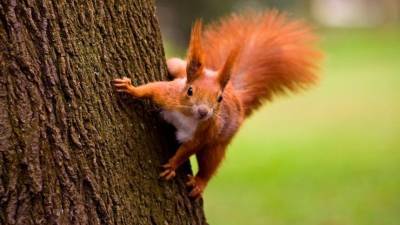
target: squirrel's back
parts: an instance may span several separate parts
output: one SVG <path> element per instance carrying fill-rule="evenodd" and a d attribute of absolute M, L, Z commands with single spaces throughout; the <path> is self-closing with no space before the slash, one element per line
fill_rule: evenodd
<path fill-rule="evenodd" d="M 262 13 L 249 12 L 242 14 L 235 14 L 223 19 L 216 23 L 212 24 L 205 29 L 203 39 L 203 49 L 206 54 L 205 61 L 205 67 L 216 70 L 222 67 L 231 51 L 240 51 L 232 73 L 231 81 L 242 103 L 247 116 L 255 109 L 260 106 L 263 100 L 271 100 L 274 95 L 284 93 L 288 91 L 296 91 L 304 88 L 313 83 L 317 80 L 316 70 L 320 55 L 317 49 L 314 47 L 315 37 L 308 26 L 301 22 L 289 20 L 285 15 L 274 11 L 270 11 Z"/>

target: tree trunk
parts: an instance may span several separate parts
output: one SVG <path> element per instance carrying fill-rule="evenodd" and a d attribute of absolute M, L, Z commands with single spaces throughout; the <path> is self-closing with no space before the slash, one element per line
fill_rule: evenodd
<path fill-rule="evenodd" d="M 168 79 L 160 34 L 152 0 L 127 1 L 99 0 L 80 1 L 66 0 L 55 1 L 47 0 L 1 0 L 0 6 L 0 224 L 155 224 L 159 225 L 178 224 L 206 224 L 202 208 L 202 201 L 189 200 L 184 183 L 186 174 L 191 173 L 188 162 L 179 172 L 177 178 L 169 182 L 159 180 L 160 165 L 166 161 L 176 148 L 173 130 L 160 119 L 156 108 L 149 102 L 138 101 L 115 93 L 110 82 L 114 78 L 128 76 L 138 85 L 156 80 Z"/>

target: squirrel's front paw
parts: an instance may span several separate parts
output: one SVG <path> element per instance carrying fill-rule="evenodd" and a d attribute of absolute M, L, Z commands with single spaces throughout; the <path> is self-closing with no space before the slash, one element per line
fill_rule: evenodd
<path fill-rule="evenodd" d="M 121 79 L 118 78 L 113 80 L 113 84 L 115 87 L 117 92 L 122 92 L 129 93 L 133 87 L 131 81 L 132 80 L 126 77 L 124 77 Z"/>
<path fill-rule="evenodd" d="M 175 177 L 176 175 L 175 169 L 177 169 L 174 166 L 169 163 L 165 164 L 161 166 L 165 169 L 164 170 L 162 173 L 160 173 L 159 177 L 165 179 L 165 180 L 169 180 Z"/>
<path fill-rule="evenodd" d="M 196 199 L 201 197 L 202 194 L 205 188 L 207 183 L 197 176 L 188 175 L 188 182 L 186 182 L 186 186 L 190 187 L 191 189 L 189 196 Z"/>

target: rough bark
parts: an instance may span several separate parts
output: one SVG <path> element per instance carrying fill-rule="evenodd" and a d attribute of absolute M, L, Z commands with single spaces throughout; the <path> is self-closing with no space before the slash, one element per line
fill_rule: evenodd
<path fill-rule="evenodd" d="M 157 109 L 149 102 L 136 101 L 114 92 L 110 82 L 114 77 L 129 76 L 137 85 L 156 80 L 168 79 L 159 29 L 152 1 L 104 0 L 57 0 L 1 0 L 0 5 L 0 224 L 160 224 L 205 224 L 201 201 L 189 200 L 184 183 L 185 175 L 191 171 L 187 163 L 173 182 L 159 181 L 160 165 L 166 161 L 176 148 L 172 128 L 166 125 L 159 117 Z"/>

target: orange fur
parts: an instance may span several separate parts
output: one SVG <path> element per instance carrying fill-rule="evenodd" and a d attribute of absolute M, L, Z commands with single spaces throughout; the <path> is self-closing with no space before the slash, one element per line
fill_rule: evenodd
<path fill-rule="evenodd" d="M 175 170 L 192 155 L 196 154 L 199 170 L 195 177 L 190 177 L 187 185 L 193 187 L 189 195 L 193 197 L 199 197 L 209 181 L 215 173 L 223 158 L 228 145 L 238 130 L 244 119 L 265 100 L 271 100 L 275 94 L 284 93 L 288 90 L 295 91 L 308 86 L 316 81 L 317 77 L 314 72 L 319 54 L 311 45 L 314 38 L 307 26 L 297 21 L 288 21 L 284 15 L 273 11 L 261 14 L 251 13 L 240 15 L 234 15 L 209 26 L 203 34 L 201 21 L 196 21 L 192 30 L 187 61 L 174 58 L 167 61 L 168 70 L 175 79 L 171 81 L 154 82 L 137 87 L 132 86 L 130 79 L 126 78 L 113 80 L 117 91 L 126 93 L 138 98 L 150 98 L 164 109 L 163 117 L 177 127 L 177 138 L 183 143 L 173 157 L 164 166 L 164 171 L 159 175 L 167 180 L 175 177 Z"/>
<path fill-rule="evenodd" d="M 204 51 L 208 53 L 205 62 L 206 67 L 212 69 L 219 69 L 224 63 L 231 49 L 241 47 L 241 53 L 235 67 L 233 72 L 232 82 L 244 106 L 247 115 L 260 106 L 263 100 L 271 100 L 275 94 L 281 94 L 287 91 L 297 91 L 310 85 L 316 82 L 318 78 L 315 73 L 318 60 L 322 55 L 313 46 L 316 38 L 312 33 L 307 25 L 299 21 L 289 21 L 286 16 L 275 11 L 269 11 L 262 13 L 248 12 L 244 14 L 235 14 L 209 26 L 204 35 L 203 45 Z"/>

